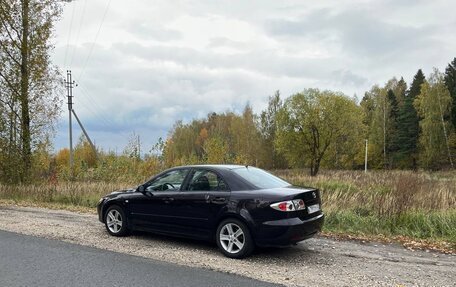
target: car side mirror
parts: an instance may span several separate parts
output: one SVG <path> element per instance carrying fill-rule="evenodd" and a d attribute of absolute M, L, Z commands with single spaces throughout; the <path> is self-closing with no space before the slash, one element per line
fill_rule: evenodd
<path fill-rule="evenodd" d="M 145 192 L 145 188 L 144 185 L 140 185 L 137 189 L 139 192 L 144 193 Z"/>

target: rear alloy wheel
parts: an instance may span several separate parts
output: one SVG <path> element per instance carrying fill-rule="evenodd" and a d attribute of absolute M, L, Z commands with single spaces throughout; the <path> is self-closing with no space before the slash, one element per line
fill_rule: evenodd
<path fill-rule="evenodd" d="M 118 206 L 111 206 L 107 211 L 105 217 L 105 225 L 107 230 L 111 235 L 116 236 L 124 236 L 128 233 L 126 217 L 124 212 L 122 208 Z"/>
<path fill-rule="evenodd" d="M 238 259 L 243 258 L 251 254 L 254 248 L 253 241 L 251 237 L 250 232 L 246 225 L 240 221 L 235 219 L 227 219 L 222 222 L 219 226 L 217 230 L 216 238 L 217 244 L 219 248 L 225 256 Z"/>

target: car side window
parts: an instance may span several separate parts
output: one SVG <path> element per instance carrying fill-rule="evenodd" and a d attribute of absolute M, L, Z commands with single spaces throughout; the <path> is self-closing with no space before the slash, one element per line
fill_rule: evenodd
<path fill-rule="evenodd" d="M 161 176 L 150 182 L 146 188 L 146 191 L 174 191 L 180 190 L 183 183 L 188 172 L 188 169 L 177 169 L 179 170 L 174 170 L 166 173 Z"/>
<path fill-rule="evenodd" d="M 194 173 L 190 181 L 188 188 L 189 191 L 224 191 L 229 190 L 225 182 L 219 175 L 214 172 L 207 170 L 198 170 L 194 172 Z"/>

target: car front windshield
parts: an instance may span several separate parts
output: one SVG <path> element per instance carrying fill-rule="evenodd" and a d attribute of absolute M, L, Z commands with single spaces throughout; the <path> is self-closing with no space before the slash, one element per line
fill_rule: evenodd
<path fill-rule="evenodd" d="M 235 173 L 252 184 L 256 186 L 261 189 L 277 188 L 284 187 L 292 185 L 291 184 L 263 170 L 258 168 L 250 167 L 244 167 L 240 168 L 236 168 L 232 170 Z"/>

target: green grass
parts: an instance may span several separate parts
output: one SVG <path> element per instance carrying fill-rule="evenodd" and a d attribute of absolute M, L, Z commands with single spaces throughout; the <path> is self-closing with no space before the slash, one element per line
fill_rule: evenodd
<path fill-rule="evenodd" d="M 400 236 L 404 236 L 414 239 L 444 241 L 456 246 L 456 211 L 453 210 L 449 211 L 428 212 L 420 211 L 412 211 L 397 215 L 384 217 L 380 217 L 376 215 L 360 214 L 354 211 L 347 210 L 347 211 L 326 212 L 324 231 L 332 233 L 345 233 L 355 235 L 367 236 L 372 235 L 389 237 Z"/>

